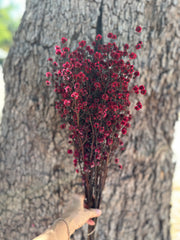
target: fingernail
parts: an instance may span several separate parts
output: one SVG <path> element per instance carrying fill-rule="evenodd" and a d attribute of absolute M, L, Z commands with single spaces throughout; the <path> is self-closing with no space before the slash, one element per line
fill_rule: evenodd
<path fill-rule="evenodd" d="M 96 209 L 96 213 L 99 215 L 101 215 L 102 211 L 98 209 Z"/>

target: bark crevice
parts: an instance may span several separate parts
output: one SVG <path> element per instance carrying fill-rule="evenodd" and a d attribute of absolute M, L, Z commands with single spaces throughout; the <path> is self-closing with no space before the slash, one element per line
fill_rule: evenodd
<path fill-rule="evenodd" d="M 103 35 L 103 24 L 102 20 L 103 12 L 103 6 L 104 0 L 101 0 L 101 3 L 99 9 L 99 15 L 97 19 L 96 34 L 97 36 L 99 34 Z M 103 42 L 102 38 L 100 42 L 102 43 Z"/>

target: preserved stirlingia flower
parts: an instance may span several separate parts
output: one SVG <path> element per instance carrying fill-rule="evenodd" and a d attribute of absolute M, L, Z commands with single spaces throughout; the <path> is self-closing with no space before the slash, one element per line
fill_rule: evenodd
<path fill-rule="evenodd" d="M 111 41 L 106 44 L 102 44 L 102 36 L 98 34 L 91 46 L 86 44 L 85 40 L 80 41 L 78 46 L 72 53 L 66 45 L 68 40 L 64 37 L 60 40 L 64 47 L 55 46 L 55 59 L 49 58 L 48 61 L 51 66 L 51 71 L 46 73 L 46 82 L 47 86 L 53 86 L 57 97 L 55 107 L 58 111 L 61 119 L 64 123 L 60 125 L 60 129 L 65 129 L 68 125 L 70 133 L 69 142 L 74 146 L 74 151 L 68 149 L 67 153 L 74 157 L 73 163 L 76 173 L 81 174 L 83 184 L 84 184 L 86 198 L 88 207 L 92 207 L 99 208 L 102 193 L 107 175 L 108 166 L 110 162 L 114 163 L 122 169 L 119 158 L 113 159 L 113 155 L 116 149 L 124 150 L 122 138 L 128 135 L 128 129 L 131 125 L 130 123 L 132 116 L 130 109 L 131 102 L 129 97 L 134 94 L 136 103 L 134 107 L 138 112 L 142 107 L 142 103 L 136 98 L 140 95 L 146 95 L 146 90 L 144 85 L 137 86 L 137 79 L 140 74 L 131 61 L 137 58 L 137 54 L 133 52 L 128 53 L 130 48 L 128 44 L 124 44 L 121 51 L 114 41 L 118 36 L 110 32 L 107 36 Z M 140 40 L 135 46 L 133 51 L 138 51 L 143 46 Z M 141 32 L 142 28 L 137 25 L 136 32 Z"/>

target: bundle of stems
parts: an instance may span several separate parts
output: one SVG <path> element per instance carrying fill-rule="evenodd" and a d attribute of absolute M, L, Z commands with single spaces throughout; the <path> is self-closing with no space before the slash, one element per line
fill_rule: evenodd
<path fill-rule="evenodd" d="M 106 44 L 102 44 L 102 37 L 99 33 L 91 46 L 86 44 L 84 40 L 80 41 L 78 48 L 71 52 L 70 49 L 66 46 L 67 40 L 64 36 L 61 40 L 63 47 L 56 45 L 55 50 L 56 57 L 55 61 L 51 58 L 47 59 L 50 63 L 52 72 L 46 72 L 46 84 L 53 87 L 57 97 L 55 104 L 55 109 L 59 112 L 61 121 L 65 121 L 60 126 L 61 130 L 68 127 L 70 132 L 69 141 L 72 145 L 74 149 L 68 149 L 68 154 L 73 155 L 73 162 L 76 173 L 81 173 L 82 181 L 84 186 L 87 208 L 99 208 L 101 203 L 102 193 L 106 181 L 109 163 L 114 161 L 121 170 L 122 167 L 118 158 L 113 159 L 114 151 L 118 148 L 124 152 L 122 137 L 127 134 L 132 116 L 130 110 L 130 96 L 133 95 L 136 102 L 134 108 L 138 111 L 143 107 L 139 99 L 139 93 L 144 96 L 146 92 L 144 85 L 137 86 L 137 79 L 140 74 L 131 62 L 138 56 L 135 52 L 129 52 L 129 45 L 125 43 L 121 51 L 115 42 L 117 36 L 109 32 L 108 37 L 111 41 Z M 135 47 L 136 50 L 141 49 L 142 43 L 140 40 Z M 95 231 L 87 238 L 90 240 L 95 240 Z M 89 226 L 88 231 L 90 234 L 95 226 Z M 137 32 L 141 32 L 141 27 L 138 25 Z M 94 222 L 97 223 L 97 218 Z"/>

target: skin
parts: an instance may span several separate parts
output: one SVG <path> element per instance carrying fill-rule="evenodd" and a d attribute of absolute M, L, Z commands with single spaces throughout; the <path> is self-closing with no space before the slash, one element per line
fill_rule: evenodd
<path fill-rule="evenodd" d="M 74 195 L 69 203 L 65 208 L 64 213 L 61 218 L 65 219 L 67 223 L 69 228 L 70 234 L 71 236 L 74 232 L 74 231 L 81 227 L 86 223 L 90 225 L 95 225 L 95 223 L 92 219 L 92 218 L 99 217 L 101 214 L 101 210 L 97 209 L 88 209 L 84 207 L 84 196 L 82 195 Z M 57 219 L 52 226 L 43 233 L 32 240 L 68 240 L 68 232 L 66 224 L 60 219 Z"/>

